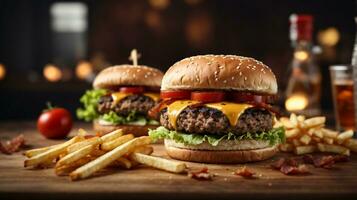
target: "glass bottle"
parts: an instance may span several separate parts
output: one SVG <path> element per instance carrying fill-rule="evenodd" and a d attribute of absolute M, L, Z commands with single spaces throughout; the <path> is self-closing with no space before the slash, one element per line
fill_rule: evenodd
<path fill-rule="evenodd" d="M 287 111 L 308 116 L 320 115 L 321 111 L 320 112 L 321 83 L 321 74 L 319 69 L 314 60 L 314 55 L 312 49 L 312 40 L 313 18 L 311 15 L 300 15 L 292 14 L 290 17 L 290 38 L 294 49 L 293 53 L 293 57 L 290 65 L 287 86 L 285 92 L 285 107 Z"/>

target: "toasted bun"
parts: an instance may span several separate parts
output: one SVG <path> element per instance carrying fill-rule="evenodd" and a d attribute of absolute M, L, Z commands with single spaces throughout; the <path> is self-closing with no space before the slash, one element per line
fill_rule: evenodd
<path fill-rule="evenodd" d="M 126 134 L 132 134 L 136 137 L 149 135 L 148 134 L 148 129 L 155 129 L 159 126 L 153 125 L 140 126 L 130 125 L 102 125 L 98 123 L 99 122 L 95 120 L 94 122 L 93 120 L 93 127 L 94 131 L 99 133 L 101 134 L 105 134 L 113 131 L 118 129 L 122 129 L 123 133 Z"/>
<path fill-rule="evenodd" d="M 184 59 L 175 63 L 173 66 L 171 66 L 165 74 L 162 81 L 161 90 L 165 90 L 206 89 L 232 90 L 239 91 L 247 91 L 260 93 L 273 94 L 277 94 L 277 82 L 274 74 L 269 67 L 263 64 L 263 63 L 252 58 L 232 55 L 204 55 L 200 56 L 196 56 Z"/>
<path fill-rule="evenodd" d="M 268 159 L 272 157 L 278 152 L 277 145 L 264 147 L 263 148 L 253 149 L 248 148 L 247 150 L 215 150 L 216 149 L 200 150 L 187 148 L 184 146 L 178 146 L 174 144 L 176 143 L 169 140 L 165 139 L 165 146 L 167 154 L 172 158 L 180 160 L 195 162 L 206 163 L 223 163 L 227 164 L 232 163 L 230 164 L 237 163 L 245 163 L 249 162 L 260 161 Z M 230 149 L 229 146 L 226 148 Z M 218 145 L 222 145 L 221 143 Z"/>
<path fill-rule="evenodd" d="M 96 77 L 93 83 L 93 88 L 104 88 L 104 89 L 122 85 L 144 86 L 155 87 L 160 87 L 163 74 L 160 70 L 146 66 L 142 66 L 140 65 L 136 66 L 130 65 L 118 65 L 116 66 L 108 67 L 100 72 Z"/>

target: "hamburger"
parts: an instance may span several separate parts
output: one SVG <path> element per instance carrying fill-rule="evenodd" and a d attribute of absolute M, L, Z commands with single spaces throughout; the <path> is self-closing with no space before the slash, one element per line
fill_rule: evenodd
<path fill-rule="evenodd" d="M 93 122 L 94 130 L 99 133 L 104 134 L 118 129 L 122 129 L 124 133 L 131 133 L 137 136 L 146 135 L 149 128 L 153 129 L 160 125 L 158 121 L 151 119 L 148 115 L 148 111 L 156 105 L 160 98 L 160 87 L 163 74 L 160 70 L 142 65 L 119 65 L 106 68 L 97 75 L 93 83 L 93 89 L 88 91 L 81 97 L 80 101 L 84 107 L 77 110 L 77 115 L 79 119 Z"/>
<path fill-rule="evenodd" d="M 150 111 L 152 115 L 158 115 L 161 126 L 148 132 L 153 139 L 164 139 L 165 148 L 170 157 L 181 160 L 208 163 L 243 163 L 268 159 L 276 154 L 278 144 L 284 141 L 284 128 L 273 128 L 275 114 L 272 104 L 277 93 L 277 82 L 274 74 L 268 66 L 252 58 L 232 55 L 204 55 L 187 58 L 177 62 L 167 70 L 163 78 L 161 88 L 161 96 L 163 100 L 160 104 Z"/>

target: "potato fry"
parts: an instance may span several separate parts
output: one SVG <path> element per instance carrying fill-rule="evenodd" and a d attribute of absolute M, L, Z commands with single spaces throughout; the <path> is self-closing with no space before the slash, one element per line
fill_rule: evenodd
<path fill-rule="evenodd" d="M 295 128 L 294 129 L 288 130 L 285 131 L 286 138 L 293 138 L 297 137 L 300 133 L 299 129 Z"/>
<path fill-rule="evenodd" d="M 77 143 L 75 143 L 71 145 L 67 148 L 67 152 L 70 153 L 74 152 L 85 147 L 89 145 L 97 145 L 102 143 L 102 139 L 101 138 L 96 136 L 97 137 L 93 137 Z"/>
<path fill-rule="evenodd" d="M 153 147 L 149 146 L 140 146 L 136 148 L 135 148 L 133 152 L 134 153 L 140 153 L 148 155 L 152 154 L 153 150 Z"/>
<path fill-rule="evenodd" d="M 294 128 L 294 127 L 290 120 L 288 119 L 290 118 L 283 117 L 279 119 L 281 120 L 280 121 L 286 129 L 290 129 Z"/>
<path fill-rule="evenodd" d="M 103 144 L 105 142 L 111 141 L 123 135 L 123 133 L 121 129 L 117 129 L 119 130 L 116 130 L 102 136 L 101 135 L 101 139 L 103 140 Z"/>
<path fill-rule="evenodd" d="M 283 152 L 292 152 L 294 148 L 294 146 L 293 145 L 288 143 L 283 143 L 285 144 L 281 144 L 279 147 L 279 149 Z"/>
<path fill-rule="evenodd" d="M 33 157 L 34 156 L 45 152 L 49 150 L 50 149 L 57 147 L 62 144 L 56 144 L 58 145 L 54 145 L 40 148 L 28 150 L 25 152 L 24 153 L 25 156 L 29 158 Z"/>
<path fill-rule="evenodd" d="M 319 150 L 319 151 L 323 152 L 327 152 L 340 154 L 349 156 L 350 154 L 350 150 L 344 147 L 336 145 L 326 144 L 318 143 L 317 146 Z"/>
<path fill-rule="evenodd" d="M 335 141 L 331 138 L 325 137 L 322 139 L 324 143 L 329 144 L 333 144 L 334 142 Z"/>
<path fill-rule="evenodd" d="M 158 157 L 156 157 L 139 153 L 132 153 L 130 156 L 131 159 L 139 163 L 159 169 L 164 170 L 170 172 L 176 173 L 180 173 L 184 172 L 187 167 L 185 163 L 182 162 L 174 161 Z"/>
<path fill-rule="evenodd" d="M 126 158 L 122 157 L 119 158 L 113 162 L 110 166 L 116 166 L 114 167 L 118 166 L 123 168 L 128 169 L 132 168 L 133 165 L 132 165 L 131 161 Z"/>
<path fill-rule="evenodd" d="M 104 151 L 109 151 L 129 141 L 133 139 L 134 137 L 134 135 L 130 134 L 126 135 L 124 135 L 117 138 L 111 141 L 105 142 L 101 144 L 100 149 Z"/>
<path fill-rule="evenodd" d="M 344 143 L 345 140 L 352 138 L 354 133 L 353 130 L 348 130 L 346 131 L 341 133 L 337 136 L 336 140 L 338 144 L 340 144 Z"/>
<path fill-rule="evenodd" d="M 294 148 L 294 153 L 297 155 L 299 155 L 311 153 L 315 152 L 317 150 L 316 146 L 312 145 L 308 145 L 306 146 L 299 146 Z"/>
<path fill-rule="evenodd" d="M 35 167 L 42 163 L 48 161 L 46 160 L 51 160 L 57 157 L 62 153 L 65 152 L 67 147 L 81 140 L 81 136 L 76 136 L 74 137 L 68 141 L 58 146 L 47 151 L 32 157 L 25 160 L 24 163 L 24 167 L 34 166 Z"/>
<path fill-rule="evenodd" d="M 323 138 L 324 136 L 322 132 L 321 128 L 316 128 L 318 129 L 314 129 L 313 134 L 315 136 L 319 138 Z"/>
<path fill-rule="evenodd" d="M 302 144 L 307 145 L 310 143 L 311 139 L 312 138 L 308 135 L 304 135 L 301 137 L 300 138 L 299 140 Z"/>
<path fill-rule="evenodd" d="M 127 142 L 122 145 L 117 147 L 111 151 L 103 155 L 83 166 L 82 166 L 71 173 L 70 172 L 70 176 L 71 180 L 76 180 L 85 178 L 102 169 L 109 165 L 116 160 L 121 157 L 125 154 L 130 152 L 134 150 L 136 147 L 148 144 L 150 144 L 151 141 L 150 137 L 146 136 L 141 136 L 143 137 L 139 137 Z"/>
<path fill-rule="evenodd" d="M 338 133 L 337 131 L 329 130 L 331 129 L 322 128 L 321 130 L 324 136 L 324 137 L 333 138 L 333 139 L 337 137 Z"/>
<path fill-rule="evenodd" d="M 344 142 L 344 146 L 345 146 L 351 150 L 351 151 L 356 152 L 357 152 L 357 140 L 355 139 L 348 139 Z"/>
<path fill-rule="evenodd" d="M 85 157 L 89 154 L 95 149 L 95 145 L 91 144 L 93 145 L 88 145 L 78 150 L 68 154 L 62 158 L 57 162 L 56 166 L 67 165 Z"/>
<path fill-rule="evenodd" d="M 90 157 L 86 157 L 81 159 L 69 164 L 69 165 L 56 166 L 55 169 L 55 174 L 58 176 L 66 176 L 73 171 L 78 168 L 78 167 L 83 165 L 95 159 L 95 158 Z"/>
<path fill-rule="evenodd" d="M 307 119 L 301 124 L 301 128 L 306 129 L 307 129 L 323 125 L 325 123 L 326 119 L 326 117 L 321 116 L 319 117 L 315 117 Z"/>
<path fill-rule="evenodd" d="M 296 114 L 292 113 L 291 113 L 290 117 L 290 121 L 293 126 L 296 127 L 298 126 L 298 122 Z"/>
<path fill-rule="evenodd" d="M 319 143 L 321 142 L 321 138 L 313 136 L 312 137 L 312 142 Z"/>

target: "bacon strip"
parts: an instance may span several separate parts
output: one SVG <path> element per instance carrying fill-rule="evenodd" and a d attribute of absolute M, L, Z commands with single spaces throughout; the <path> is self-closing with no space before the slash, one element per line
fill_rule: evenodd
<path fill-rule="evenodd" d="M 252 171 L 245 166 L 237 170 L 234 174 L 240 176 L 241 176 L 245 178 L 252 178 L 253 176 L 254 174 L 255 176 L 255 172 Z"/>
<path fill-rule="evenodd" d="M 203 168 L 198 171 L 194 172 L 190 172 L 188 173 L 188 177 L 199 180 L 212 180 L 213 176 L 214 175 L 210 174 L 207 167 L 205 167 Z"/>
<path fill-rule="evenodd" d="M 18 151 L 20 148 L 21 147 L 25 144 L 25 140 L 23 135 L 21 134 L 8 141 L 2 142 L 0 140 L 0 151 L 5 154 L 11 154 Z"/>

